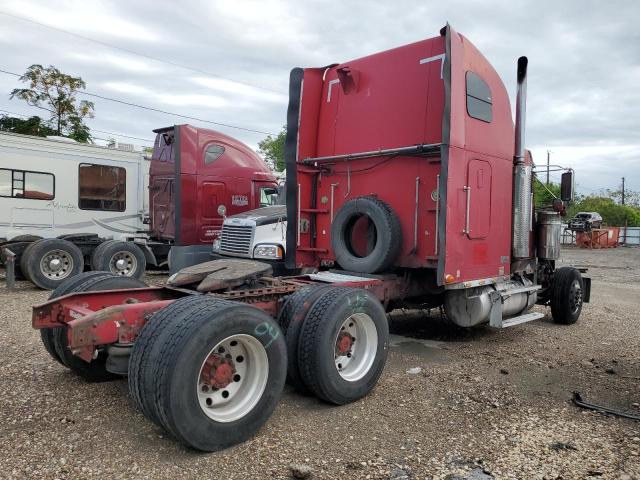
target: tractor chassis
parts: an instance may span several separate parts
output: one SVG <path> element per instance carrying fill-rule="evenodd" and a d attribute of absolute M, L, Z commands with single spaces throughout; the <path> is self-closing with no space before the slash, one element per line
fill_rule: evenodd
<path fill-rule="evenodd" d="M 98 348 L 113 344 L 132 346 L 140 331 L 152 314 L 166 307 L 178 299 L 190 295 L 209 295 L 214 298 L 248 303 L 262 310 L 273 318 L 277 317 L 285 297 L 306 286 L 328 284 L 305 276 L 292 277 L 261 277 L 259 287 L 231 289 L 225 291 L 204 294 L 183 288 L 155 287 L 75 293 L 63 296 L 33 307 L 32 322 L 33 329 L 68 327 L 68 344 L 73 353 L 88 363 L 98 355 Z M 342 274 L 345 280 L 329 282 L 334 286 L 360 288 L 371 291 L 385 306 L 391 300 L 401 297 L 405 291 L 403 278 L 395 275 L 379 276 L 370 278 L 354 277 L 352 281 Z"/>

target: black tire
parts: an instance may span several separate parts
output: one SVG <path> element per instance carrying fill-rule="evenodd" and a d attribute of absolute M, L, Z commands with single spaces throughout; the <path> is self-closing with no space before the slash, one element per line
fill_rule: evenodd
<path fill-rule="evenodd" d="M 31 257 L 31 252 L 35 243 L 40 240 L 36 240 L 25 247 L 25 248 L 20 256 L 19 265 L 21 273 L 25 280 L 30 281 L 28 270 L 28 261 Z"/>
<path fill-rule="evenodd" d="M 368 291 L 361 289 L 338 287 L 325 292 L 314 304 L 305 319 L 299 339 L 298 360 L 300 373 L 305 384 L 317 397 L 330 403 L 341 405 L 352 402 L 365 396 L 373 389 L 383 371 L 387 356 L 389 339 L 389 328 L 385 311 L 377 298 Z M 358 350 L 354 350 L 353 356 L 349 361 L 357 360 L 354 366 L 361 364 L 360 374 L 347 381 L 336 365 L 336 351 L 342 324 L 351 318 L 350 324 L 370 325 L 371 330 L 375 329 L 377 340 L 368 342 L 365 334 L 365 342 L 357 345 L 358 338 L 354 338 L 352 346 L 358 349 L 360 344 L 366 349 L 375 348 L 375 352 L 371 352 L 371 363 L 361 362 Z M 355 318 L 355 314 L 364 314 L 369 317 Z M 345 375 L 349 369 L 344 369 Z"/>
<path fill-rule="evenodd" d="M 583 303 L 584 293 L 584 283 L 581 274 L 577 269 L 570 267 L 563 267 L 555 271 L 553 278 L 551 297 L 550 303 L 551 307 L 552 317 L 555 323 L 567 325 L 576 323 L 580 315 Z"/>
<path fill-rule="evenodd" d="M 85 272 L 68 279 L 60 285 L 50 294 L 49 299 L 50 300 L 66 295 L 72 292 L 75 287 L 90 278 L 109 276 L 111 275 L 107 272 Z M 41 340 L 46 350 L 51 357 L 61 364 L 65 365 L 56 351 L 54 343 L 54 333 L 57 328 L 44 328 L 40 330 Z"/>
<path fill-rule="evenodd" d="M 273 319 L 257 308 L 236 302 L 218 300 L 208 297 L 208 301 L 193 309 L 181 310 L 181 303 L 191 299 L 181 299 L 173 303 L 176 314 L 168 318 L 163 341 L 157 339 L 157 356 L 148 366 L 153 373 L 149 376 L 153 383 L 153 401 L 161 423 L 171 434 L 188 447 L 204 451 L 215 451 L 223 449 L 251 438 L 270 416 L 275 408 L 284 386 L 286 373 L 286 347 L 280 329 Z M 201 367 L 215 346 L 234 335 L 242 335 L 263 348 L 268 370 L 263 391 L 259 397 L 249 396 L 244 398 L 256 398 L 256 402 L 242 417 L 226 421 L 219 421 L 208 416 L 200 405 L 197 394 L 199 386 Z M 237 363 L 243 361 L 236 356 Z"/>
<path fill-rule="evenodd" d="M 63 365 L 86 380 L 92 382 L 97 382 L 120 378 L 121 376 L 106 371 L 106 364 L 107 354 L 105 349 L 98 350 L 98 357 L 90 362 L 86 362 L 72 353 L 68 346 L 67 327 L 53 329 L 53 342 L 55 350 Z M 148 286 L 139 280 L 127 277 L 122 277 L 106 272 L 87 272 L 95 274 L 85 278 L 67 293 L 133 288 L 140 288 Z"/>
<path fill-rule="evenodd" d="M 100 257 L 103 256 L 103 251 L 106 246 L 111 243 L 118 242 L 117 240 L 106 240 L 98 245 L 92 252 L 90 257 L 89 264 L 91 270 L 98 271 L 109 271 L 107 270 L 101 269 L 100 261 Z"/>
<path fill-rule="evenodd" d="M 25 234 L 23 235 L 19 235 L 15 237 L 14 237 L 9 241 L 16 242 L 35 242 L 35 241 L 43 239 L 43 237 L 37 235 Z"/>
<path fill-rule="evenodd" d="M 135 243 L 113 240 L 102 242 L 92 253 L 90 264 L 93 270 L 102 271 L 110 271 L 115 274 L 122 276 L 140 279 L 146 270 L 146 258 L 142 250 Z M 117 268 L 114 264 L 116 260 L 115 256 L 121 256 L 125 266 L 121 269 Z"/>
<path fill-rule="evenodd" d="M 309 392 L 300 375 L 298 364 L 298 346 L 301 329 L 307 314 L 313 305 L 323 293 L 332 287 L 329 285 L 311 285 L 302 288 L 290 296 L 281 311 L 278 317 L 278 322 L 282 330 L 285 334 L 285 340 L 287 347 L 287 382 L 300 393 L 308 394 Z"/>
<path fill-rule="evenodd" d="M 57 239 L 44 239 L 35 242 L 27 247 L 23 253 L 26 270 L 25 276 L 33 283 L 40 288 L 53 290 L 65 280 L 82 272 L 84 265 L 84 259 L 81 250 L 75 245 L 69 241 Z M 41 263 L 50 254 L 56 254 L 62 263 L 61 269 L 57 271 L 50 270 L 46 272 L 42 270 Z"/>
<path fill-rule="evenodd" d="M 175 302 L 153 314 L 141 329 L 136 339 L 131 353 L 128 370 L 128 381 L 129 391 L 135 405 L 147 418 L 162 427 L 154 396 L 154 370 L 153 366 L 158 360 L 158 352 L 167 341 L 167 326 L 171 324 L 170 319 L 178 315 L 189 315 L 193 309 L 197 310 L 204 304 L 211 303 L 211 297 L 204 295 L 191 295 Z"/>
<path fill-rule="evenodd" d="M 345 203 L 336 214 L 331 227 L 331 243 L 336 260 L 344 270 L 365 273 L 373 273 L 381 271 L 391 266 L 396 259 L 402 247 L 402 230 L 399 218 L 388 204 L 372 196 L 365 196 L 356 198 Z M 356 221 L 366 215 L 372 223 L 375 240 L 369 242 L 371 247 L 367 255 L 361 256 L 356 252 L 351 244 L 352 231 Z"/>

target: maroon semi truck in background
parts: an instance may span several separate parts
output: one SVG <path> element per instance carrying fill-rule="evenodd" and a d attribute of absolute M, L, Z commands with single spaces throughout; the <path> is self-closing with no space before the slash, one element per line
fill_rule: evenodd
<path fill-rule="evenodd" d="M 61 160 L 49 166 L 47 176 L 55 185 L 55 201 L 65 203 L 65 210 L 54 210 L 45 203 L 50 200 L 2 198 L 11 201 L 18 201 L 21 208 L 44 209 L 51 219 L 50 228 L 29 228 L 28 224 L 20 225 L 19 233 L 0 239 L 0 263 L 6 264 L 9 278 L 13 269 L 41 288 L 53 289 L 64 280 L 85 270 L 110 271 L 121 276 L 140 278 L 148 265 L 159 267 L 168 264 L 172 273 L 182 268 L 208 260 L 213 242 L 220 234 L 224 217 L 275 203 L 277 192 L 276 178 L 258 155 L 241 142 L 221 133 L 188 125 L 177 125 L 155 130 L 156 136 L 151 159 L 132 153 L 123 161 L 123 153 L 97 146 L 64 144 L 64 153 L 54 152 Z M 51 140 L 35 139 L 41 143 L 39 158 L 29 153 L 28 137 L 24 136 L 21 148 L 26 152 L 19 168 L 36 172 L 43 169 L 43 160 L 58 147 Z M 78 202 L 84 194 L 94 200 L 90 209 L 83 208 Z M 76 176 L 84 164 L 92 166 L 93 176 Z M 5 210 L 0 217 L 0 224 L 13 221 Z"/>
<path fill-rule="evenodd" d="M 171 244 L 168 262 L 172 273 L 186 266 L 197 264 L 210 259 L 212 242 L 220 236 L 224 217 L 273 204 L 277 195 L 277 179 L 273 173 L 256 153 L 240 141 L 216 131 L 198 128 L 188 125 L 178 125 L 153 131 L 157 134 L 150 168 L 149 191 L 151 238 L 156 241 Z"/>

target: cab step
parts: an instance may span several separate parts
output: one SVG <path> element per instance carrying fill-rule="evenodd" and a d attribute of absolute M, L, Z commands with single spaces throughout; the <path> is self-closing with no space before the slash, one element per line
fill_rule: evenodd
<path fill-rule="evenodd" d="M 544 317 L 544 314 L 539 312 L 531 312 L 516 317 L 512 317 L 507 319 L 500 319 L 499 325 L 494 325 L 492 322 L 490 325 L 495 328 L 505 328 L 513 326 L 535 320 L 539 319 Z"/>
<path fill-rule="evenodd" d="M 532 293 L 542 288 L 538 285 L 533 285 L 507 290 L 497 290 L 490 293 L 491 306 L 490 315 L 490 326 L 494 328 L 505 328 L 517 325 L 542 318 L 545 314 L 538 312 L 529 312 L 517 316 L 504 319 L 502 313 L 502 305 L 505 300 L 512 295 L 523 293 Z"/>

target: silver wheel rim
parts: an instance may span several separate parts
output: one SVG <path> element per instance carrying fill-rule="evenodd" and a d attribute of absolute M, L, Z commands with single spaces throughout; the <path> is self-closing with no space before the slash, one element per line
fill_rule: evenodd
<path fill-rule="evenodd" d="M 570 296 L 569 301 L 571 309 L 571 313 L 574 314 L 578 311 L 582 304 L 583 299 L 582 296 L 582 291 L 579 280 L 574 280 L 571 287 L 570 292 Z"/>
<path fill-rule="evenodd" d="M 350 316 L 343 322 L 336 336 L 334 356 L 336 369 L 343 379 L 350 382 L 358 381 L 368 373 L 374 363 L 378 346 L 378 336 L 376 327 L 372 318 L 364 313 L 357 313 Z"/>
<path fill-rule="evenodd" d="M 269 363 L 266 350 L 260 341 L 252 336 L 244 334 L 237 334 L 226 338 L 217 344 L 204 359 L 197 377 L 197 394 L 200 407 L 205 414 L 212 420 L 225 423 L 234 421 L 244 417 L 257 405 L 266 387 L 269 371 Z"/>
<path fill-rule="evenodd" d="M 109 264 L 109 270 L 113 273 L 123 276 L 133 276 L 137 270 L 138 263 L 135 255 L 127 251 L 121 251 L 115 253 L 111 258 Z"/>
<path fill-rule="evenodd" d="M 74 265 L 74 261 L 70 253 L 63 250 L 57 249 L 45 253 L 40 262 L 40 272 L 47 278 L 53 280 L 62 280 L 69 276 L 73 270 Z"/>

